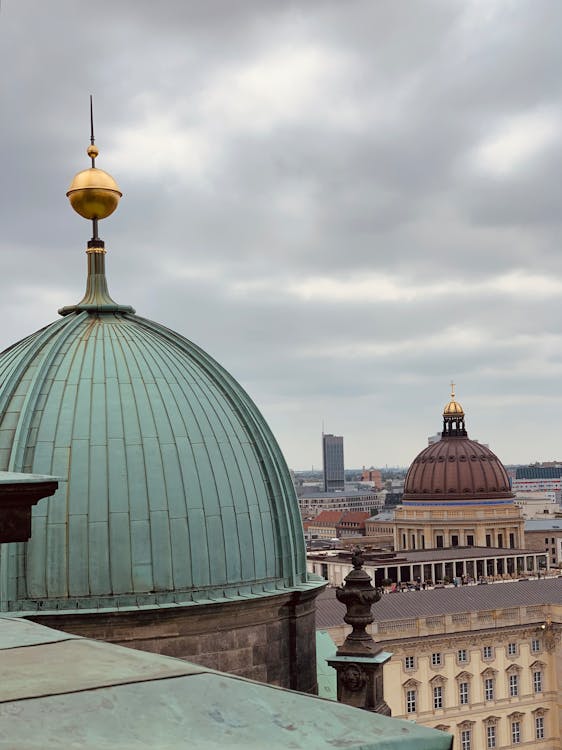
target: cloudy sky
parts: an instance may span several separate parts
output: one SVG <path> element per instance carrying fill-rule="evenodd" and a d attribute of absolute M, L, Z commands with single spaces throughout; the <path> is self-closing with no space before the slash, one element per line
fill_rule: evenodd
<path fill-rule="evenodd" d="M 488 443 L 506 463 L 561 458 L 562 370 L 562 145 L 562 2 L 545 1 L 393 0 L 99 0 L 94 4 L 72 0 L 3 0 L 0 12 L 1 221 L 0 348 L 56 319 L 58 308 L 82 297 L 89 225 L 70 210 L 65 194 L 74 173 L 88 166 L 88 94 L 94 93 L 99 165 L 114 175 L 124 193 L 118 212 L 99 227 L 107 246 L 110 289 L 115 300 L 186 335 L 218 359 L 247 389 L 269 421 L 292 468 L 320 467 L 320 429 L 345 435 L 346 466 L 407 464 L 439 427 L 451 378 L 467 414 L 468 434 Z"/>

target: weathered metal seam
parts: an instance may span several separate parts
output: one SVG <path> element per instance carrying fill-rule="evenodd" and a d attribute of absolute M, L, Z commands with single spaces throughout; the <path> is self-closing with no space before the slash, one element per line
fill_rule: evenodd
<path fill-rule="evenodd" d="M 66 320 L 56 321 L 42 330 L 40 335 L 36 337 L 29 337 L 32 345 L 23 357 L 3 392 L 1 410 L 3 411 L 13 394 L 14 389 L 28 366 L 47 343 L 56 336 L 61 328 L 68 328 L 59 340 L 55 339 L 55 345 L 45 352 L 43 360 L 38 366 L 29 387 L 21 409 L 13 441 L 8 466 L 10 471 L 17 471 L 25 451 L 22 436 L 29 426 L 32 415 L 31 405 L 35 403 L 37 389 L 43 384 L 44 376 L 61 346 L 71 334 L 81 323 L 81 316 L 77 316 L 75 320 L 70 322 Z M 3 545 L 0 551 L 0 610 L 4 610 L 9 600 L 17 596 L 18 574 L 18 544 Z M 15 576 L 10 574 L 16 566 Z"/>
<path fill-rule="evenodd" d="M 160 338 L 151 331 L 150 336 L 154 339 L 154 343 L 161 351 L 161 355 L 167 359 L 182 376 L 176 378 L 179 387 L 185 395 L 186 401 L 190 402 L 190 395 L 197 399 L 200 405 L 202 403 L 198 397 L 198 393 L 193 389 L 197 388 L 198 392 L 201 393 L 201 389 L 198 385 L 198 374 L 196 368 L 189 360 L 182 362 L 183 367 L 180 369 L 177 361 L 170 356 L 169 348 L 163 346 Z M 228 472 L 226 472 L 226 467 L 224 455 L 220 449 L 220 443 L 213 428 L 209 421 L 209 426 L 210 430 L 214 436 L 219 450 L 227 478 L 228 478 Z M 218 419 L 219 414 L 210 399 L 211 398 L 206 398 Z M 247 495 L 246 497 L 246 509 L 250 512 Z M 262 530 L 261 544 L 264 545 L 265 541 Z M 242 570 L 242 563 L 241 556 L 239 553 L 240 570 Z M 233 452 L 232 444 L 225 430 L 225 434 L 231 446 Z M 232 491 L 232 487 L 230 487 L 231 496 L 234 504 L 234 496 Z M 252 478 L 253 482 L 253 476 L 248 465 L 248 473 Z M 244 481 L 240 473 L 240 480 L 242 485 L 244 485 Z M 189 395 L 185 390 L 185 386 L 189 389 Z M 226 414 L 226 410 L 222 409 L 222 413 Z M 223 544 L 227 544 L 226 540 L 223 539 Z M 213 398 L 216 402 L 216 398 L 213 393 Z M 185 353 L 180 347 L 180 352 Z M 197 420 L 195 413 L 193 417 Z M 257 489 L 255 489 L 257 498 Z M 254 570 L 255 568 L 255 560 L 254 562 Z M 235 515 L 235 522 L 236 520 L 236 512 Z"/>
<path fill-rule="evenodd" d="M 289 529 L 285 528 L 283 534 L 280 529 L 287 524 L 282 522 L 278 510 L 278 503 L 272 502 L 272 510 L 276 518 L 276 526 L 282 551 L 281 559 L 283 563 L 282 576 L 293 585 L 302 575 L 306 576 L 305 569 L 299 576 L 294 563 L 295 559 L 304 560 L 304 541 L 300 519 L 296 519 L 297 504 L 294 502 L 294 508 L 288 507 L 286 500 L 287 494 L 293 494 L 286 478 L 282 476 L 281 467 L 285 468 L 284 474 L 288 475 L 285 462 L 274 438 L 265 421 L 249 397 L 233 377 L 208 355 L 194 344 L 178 334 L 173 335 L 165 328 L 143 318 L 135 316 L 135 320 L 145 327 L 160 331 L 162 336 L 184 350 L 200 363 L 202 367 L 217 385 L 239 414 L 242 423 L 251 423 L 255 430 L 247 431 L 260 437 L 261 456 L 267 459 L 269 469 L 268 476 L 276 478 L 278 489 L 285 490 L 273 494 L 278 500 L 282 500 L 285 512 L 285 520 L 293 533 L 286 533 Z M 296 550 L 294 542 L 299 536 L 302 540 L 302 549 Z M 235 393 L 241 404 L 236 404 L 231 392 Z"/>
<path fill-rule="evenodd" d="M 129 325 L 127 320 L 123 319 L 121 322 L 129 336 L 127 342 L 131 356 L 134 360 L 140 372 L 144 370 L 140 365 L 141 360 L 145 364 L 156 384 L 156 379 L 154 372 L 144 354 L 143 349 L 146 349 L 146 345 L 135 334 L 134 327 Z M 164 462 L 161 449 L 160 440 L 157 441 L 159 460 L 162 475 L 164 482 L 164 489 L 165 505 L 168 519 L 167 526 L 168 543 L 170 552 L 169 561 L 169 566 L 172 582 L 174 569 L 173 560 L 172 537 L 170 522 L 168 488 L 164 468 Z M 158 425 L 158 420 L 155 415 L 151 400 L 148 393 L 145 379 L 142 379 L 142 389 L 145 395 L 146 407 L 150 413 L 156 436 L 159 436 Z M 152 558 L 155 560 L 157 552 L 160 559 L 162 555 L 162 550 L 153 550 Z M 154 542 L 151 536 L 151 544 Z"/>
<path fill-rule="evenodd" d="M 127 317 L 116 314 L 117 322 L 114 331 L 114 335 L 109 337 L 114 354 L 115 365 L 117 373 L 117 384 L 121 409 L 121 417 L 123 425 L 123 435 L 125 450 L 125 460 L 128 461 L 127 456 L 127 432 L 125 415 L 123 411 L 124 398 L 121 386 L 122 382 L 119 376 L 119 372 L 120 362 L 124 367 L 128 376 L 128 383 L 133 390 L 131 373 L 129 367 L 123 344 L 126 340 L 125 336 L 120 335 L 119 328 L 122 324 L 127 330 Z M 132 521 L 131 512 L 132 503 L 130 502 L 135 500 L 131 496 L 131 489 L 128 477 L 128 462 L 127 465 L 127 478 L 129 513 L 129 529 L 131 549 L 131 567 L 132 587 L 135 591 L 135 585 L 134 562 L 132 555 L 134 546 L 131 531 L 131 525 Z M 153 565 L 154 559 L 152 545 L 150 551 L 151 561 L 150 566 L 151 570 L 150 591 L 154 590 L 154 570 Z M 134 410 L 139 436 L 141 433 L 141 424 L 136 399 L 134 399 Z M 144 482 L 146 487 L 148 487 L 146 472 L 146 464 L 144 460 L 144 449 L 143 452 L 143 460 Z M 147 519 L 150 523 L 150 508 L 148 498 L 147 499 Z"/>
<path fill-rule="evenodd" d="M 2 383 L 2 392 L 0 398 L 0 416 L 3 416 L 6 407 L 13 395 L 13 393 L 22 375 L 36 355 L 48 341 L 58 333 L 58 330 L 68 324 L 68 319 L 61 319 L 55 321 L 51 324 L 43 329 L 37 334 L 30 336 L 23 340 L 31 342 L 28 350 L 19 360 L 16 368 L 9 378 Z"/>
<path fill-rule="evenodd" d="M 283 481 L 282 474 L 279 470 L 279 464 L 284 467 L 285 463 L 274 438 L 261 415 L 249 397 L 237 382 L 217 363 L 195 345 L 178 336 L 183 345 L 189 352 L 192 346 L 191 356 L 196 355 L 199 362 L 238 413 L 243 424 L 246 423 L 248 433 L 259 436 L 261 449 L 256 452 L 268 466 L 264 474 L 269 478 L 275 476 L 281 489 L 286 490 L 275 492 L 275 488 L 271 487 L 272 494 L 270 507 L 275 523 L 281 555 L 278 557 L 281 568 L 281 576 L 286 578 L 286 572 L 287 562 L 291 575 L 291 581 L 295 581 L 294 549 L 287 550 L 286 543 L 292 548 L 295 530 L 293 526 L 293 534 L 287 534 L 287 520 L 291 526 L 292 514 L 285 501 L 287 491 L 291 491 Z M 242 403 L 243 409 L 233 400 L 231 391 L 225 388 L 224 381 L 226 381 Z M 286 517 L 282 519 L 279 513 L 279 502 L 282 498 Z M 257 431 L 248 429 L 248 423 L 253 424 Z M 302 536 L 302 528 L 299 517 L 298 528 Z M 304 540 L 303 549 L 301 559 L 304 559 Z"/>
<path fill-rule="evenodd" d="M 62 336 L 58 337 L 54 343 L 45 353 L 43 360 L 39 364 L 27 392 L 14 438 L 12 451 L 9 464 L 11 472 L 20 470 L 23 436 L 27 430 L 32 416 L 30 406 L 35 404 L 38 390 L 43 384 L 44 378 L 55 357 L 75 329 L 79 328 L 87 313 L 81 313 L 73 319 L 64 317 L 63 322 L 67 322 L 67 328 Z M 30 363 L 26 362 L 26 366 Z"/>

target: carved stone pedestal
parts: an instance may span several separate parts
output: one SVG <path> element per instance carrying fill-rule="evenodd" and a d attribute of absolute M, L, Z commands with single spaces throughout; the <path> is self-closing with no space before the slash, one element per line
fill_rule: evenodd
<path fill-rule="evenodd" d="M 337 701 L 359 708 L 390 716 L 391 712 L 389 707 L 384 700 L 383 687 L 383 664 L 391 658 L 392 654 L 381 650 L 377 655 L 366 657 L 341 657 L 337 655 L 328 661 L 329 665 L 337 670 Z"/>

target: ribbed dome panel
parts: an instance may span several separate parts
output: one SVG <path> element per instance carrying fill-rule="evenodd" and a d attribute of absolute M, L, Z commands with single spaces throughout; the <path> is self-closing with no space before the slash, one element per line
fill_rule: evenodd
<path fill-rule="evenodd" d="M 56 495 L 34 507 L 32 537 L 28 543 L 9 546 L 2 556 L 1 571 L 3 609 L 93 607 L 220 598 L 296 586 L 306 582 L 306 559 L 298 506 L 285 461 L 262 416 L 242 388 L 208 355 L 182 337 L 157 324 L 132 315 L 113 314 L 93 315 L 84 312 L 67 316 L 0 354 L 0 469 L 55 475 L 62 480 Z"/>
<path fill-rule="evenodd" d="M 409 502 L 448 500 L 454 501 L 484 499 L 488 500 L 513 498 L 508 476 L 501 462 L 489 448 L 467 438 L 452 437 L 439 440 L 421 451 L 412 463 L 406 476 L 403 500 Z"/>

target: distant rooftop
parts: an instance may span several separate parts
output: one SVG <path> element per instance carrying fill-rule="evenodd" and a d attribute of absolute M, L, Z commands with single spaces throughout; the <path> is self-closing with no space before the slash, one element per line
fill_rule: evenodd
<path fill-rule="evenodd" d="M 562 578 L 522 581 L 484 585 L 476 585 L 403 593 L 396 593 L 385 595 L 373 607 L 375 622 L 382 622 L 464 612 L 552 604 L 562 604 Z M 335 589 L 329 588 L 320 594 L 316 601 L 317 611 L 316 618 L 317 628 L 322 629 L 343 625 L 346 607 L 336 599 Z"/>
<path fill-rule="evenodd" d="M 377 494 L 381 494 L 385 490 L 377 490 L 373 488 L 368 488 L 364 490 L 351 490 L 333 491 L 313 493 L 307 493 L 299 497 L 303 500 L 314 499 L 334 499 L 357 498 Z"/>
<path fill-rule="evenodd" d="M 367 520 L 377 522 L 386 522 L 394 520 L 394 511 L 382 511 L 377 514 L 372 516 Z"/>
<path fill-rule="evenodd" d="M 552 518 L 548 519 L 531 519 L 525 521 L 525 531 L 559 530 L 562 530 L 562 518 Z"/>
<path fill-rule="evenodd" d="M 516 472 L 516 479 L 556 479 L 562 477 L 562 466 L 555 467 L 553 466 L 546 467 L 528 466 L 524 466 L 522 467 L 517 467 Z"/>

